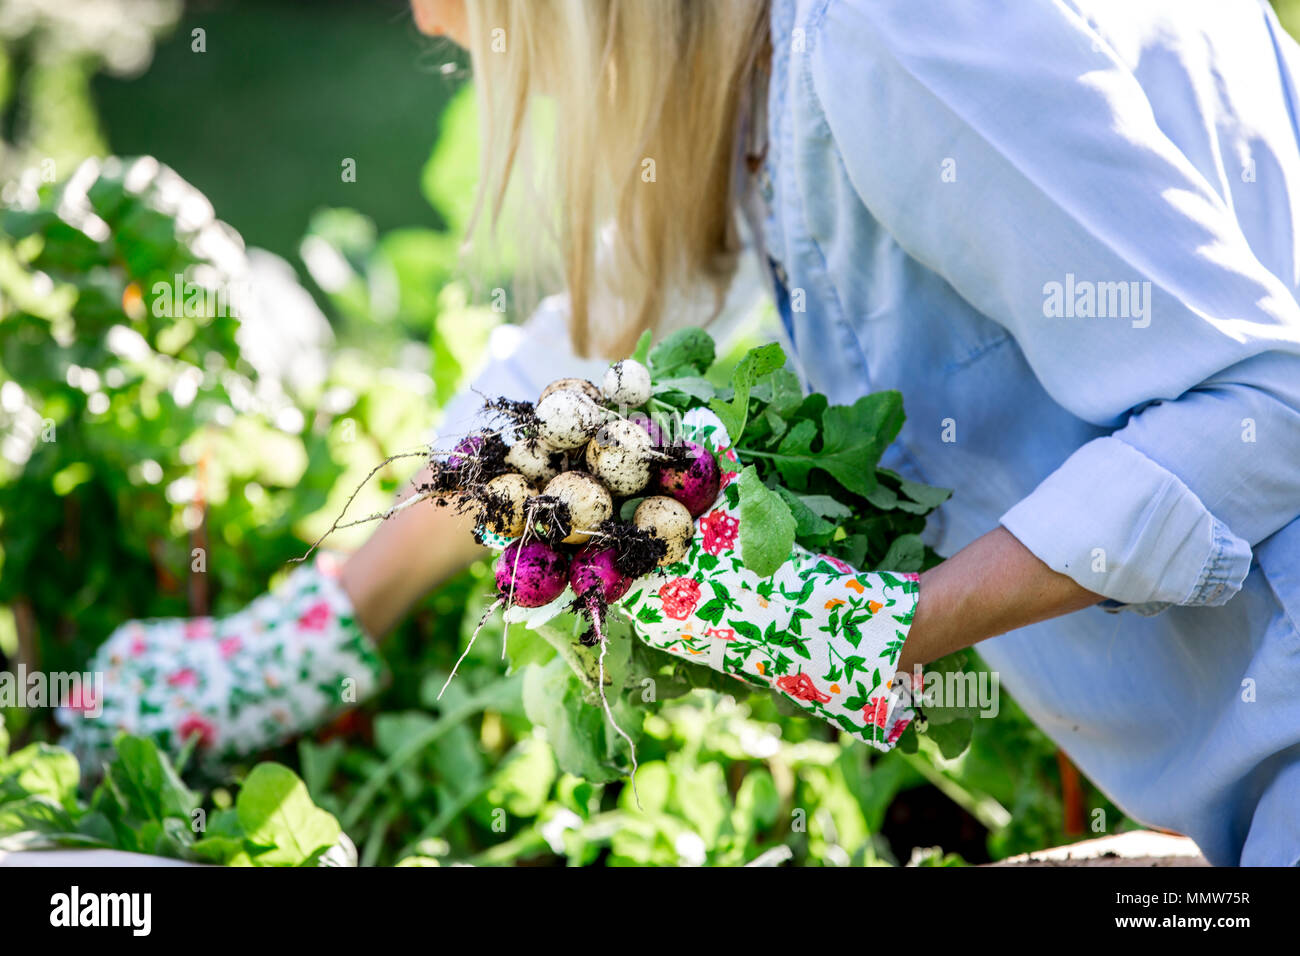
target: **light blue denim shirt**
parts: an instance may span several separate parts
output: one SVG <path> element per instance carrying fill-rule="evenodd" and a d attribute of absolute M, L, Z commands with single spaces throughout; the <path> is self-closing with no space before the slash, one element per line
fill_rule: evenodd
<path fill-rule="evenodd" d="M 1048 565 L 1127 610 L 1092 608 L 988 641 L 979 650 L 1028 713 L 1120 807 L 1142 822 L 1187 833 L 1214 864 L 1296 864 L 1300 859 L 1300 321 L 1300 156 L 1296 120 L 1300 91 L 1300 51 L 1260 0 L 773 0 L 767 158 L 750 198 L 789 347 L 807 384 L 846 404 L 872 389 L 901 390 L 909 420 L 884 463 L 910 477 L 956 490 L 929 526 L 930 542 L 946 556 L 1002 523 Z M 564 348 L 562 309 L 553 302 L 516 342 L 503 332 L 479 390 L 529 399 L 557 373 L 600 375 L 604 363 L 579 363 Z M 448 414 L 449 428 L 463 427 L 478 399 L 468 394 Z"/>
<path fill-rule="evenodd" d="M 1109 614 L 1099 606 L 992 640 L 979 649 L 1025 709 L 1117 804 L 1141 821 L 1184 832 L 1217 864 L 1296 864 L 1300 857 L 1300 313 L 1300 163 L 1296 119 L 1300 93 L 1300 50 L 1259 0 L 774 0 L 766 166 L 758 178 L 764 212 L 758 218 L 787 335 L 807 383 L 842 403 L 879 388 L 900 390 L 909 420 L 884 462 L 911 477 L 957 490 L 931 529 L 934 547 L 947 556 L 1001 523 L 1049 566 L 1128 610 Z"/>

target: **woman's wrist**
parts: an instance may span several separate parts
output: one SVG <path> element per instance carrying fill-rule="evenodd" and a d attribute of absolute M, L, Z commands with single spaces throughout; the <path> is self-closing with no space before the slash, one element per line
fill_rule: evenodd
<path fill-rule="evenodd" d="M 472 537 L 472 518 L 429 500 L 408 508 L 381 523 L 369 540 L 346 561 L 340 581 L 352 602 L 358 620 L 367 634 L 376 639 L 382 638 L 397 624 L 415 602 L 485 552 Z"/>
<path fill-rule="evenodd" d="M 900 656 L 899 670 L 910 670 L 915 664 L 924 664 L 1008 631 L 1094 605 L 1104 597 L 1085 589 L 1070 578 L 1049 568 L 1001 525 L 921 575 L 919 600 L 911 629 Z"/>

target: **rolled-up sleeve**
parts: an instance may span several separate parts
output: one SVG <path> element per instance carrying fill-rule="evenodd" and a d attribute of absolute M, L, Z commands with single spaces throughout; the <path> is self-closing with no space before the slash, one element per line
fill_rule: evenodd
<path fill-rule="evenodd" d="M 908 254 L 946 280 L 967 302 L 1009 330 L 1047 393 L 1073 415 L 1114 432 L 1082 446 L 1001 519 L 1003 524 L 1045 563 L 1098 593 L 1123 603 L 1221 604 L 1235 594 L 1249 570 L 1252 546 L 1300 515 L 1300 312 L 1292 289 L 1258 259 L 1233 211 L 1232 189 L 1272 189 L 1282 203 L 1300 184 L 1293 129 L 1261 131 L 1258 148 L 1271 150 L 1258 181 L 1237 183 L 1240 166 L 1208 177 L 1178 146 L 1131 69 L 1069 4 L 1047 0 L 1011 4 L 960 0 L 833 0 L 811 8 L 806 76 L 860 200 Z M 1258 65 L 1259 96 L 1286 97 L 1269 61 Z M 1265 29 L 1260 10 L 1243 3 L 1241 29 Z"/>

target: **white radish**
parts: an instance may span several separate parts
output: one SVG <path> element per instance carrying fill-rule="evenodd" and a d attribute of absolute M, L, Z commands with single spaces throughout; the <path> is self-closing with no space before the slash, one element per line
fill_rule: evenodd
<path fill-rule="evenodd" d="M 672 498 L 664 496 L 655 496 L 644 499 L 634 513 L 633 524 L 666 544 L 667 549 L 658 566 L 666 566 L 680 561 L 686 556 L 694 531 L 694 525 L 690 513 L 683 504 Z"/>
<path fill-rule="evenodd" d="M 594 477 L 586 473 L 569 471 L 558 475 L 545 487 L 543 495 L 553 496 L 566 505 L 569 513 L 569 534 L 561 540 L 569 544 L 580 544 L 590 540 L 590 533 L 613 515 L 613 502 L 609 491 Z"/>
<path fill-rule="evenodd" d="M 651 378 L 648 369 L 638 361 L 631 359 L 624 359 L 611 366 L 603 376 L 602 391 L 605 399 L 615 406 L 634 407 L 643 405 L 651 398 Z"/>
<path fill-rule="evenodd" d="M 627 497 L 640 492 L 649 483 L 652 465 L 655 460 L 650 436 L 646 431 L 631 421 L 617 419 L 602 426 L 586 447 L 587 468 L 616 495 Z"/>
<path fill-rule="evenodd" d="M 600 426 L 604 412 L 596 403 L 580 391 L 562 389 L 550 393 L 537 404 L 535 411 L 539 424 L 539 438 L 548 445 L 558 450 L 566 451 L 579 448 L 586 443 Z"/>
<path fill-rule="evenodd" d="M 539 404 L 554 392 L 566 390 L 579 391 L 598 404 L 604 400 L 600 390 L 593 382 L 581 378 L 572 377 L 555 380 L 545 387 L 538 399 Z"/>
<path fill-rule="evenodd" d="M 509 473 L 498 476 L 487 483 L 481 495 L 480 522 L 488 531 L 507 537 L 517 537 L 522 534 L 525 526 L 527 500 L 536 495 L 536 490 L 523 475 Z"/>
<path fill-rule="evenodd" d="M 543 486 L 558 474 L 559 470 L 552 462 L 552 457 L 558 453 L 539 439 L 520 439 L 513 444 L 505 457 L 505 463 L 517 471 L 532 483 Z"/>

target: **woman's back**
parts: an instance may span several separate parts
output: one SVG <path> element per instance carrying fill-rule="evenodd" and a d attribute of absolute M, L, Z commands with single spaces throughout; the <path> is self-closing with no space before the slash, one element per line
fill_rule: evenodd
<path fill-rule="evenodd" d="M 1214 862 L 1281 862 L 1300 858 L 1300 843 L 1284 838 L 1296 772 L 1270 756 L 1300 744 L 1300 721 L 1288 692 L 1300 601 L 1300 523 L 1300 316 L 1296 235 L 1300 174 L 1295 114 L 1300 52 L 1258 0 L 1154 0 L 1143 2 L 774 0 L 768 155 L 759 216 L 785 325 L 809 382 L 842 402 L 883 387 L 902 391 L 909 421 L 885 461 L 909 477 L 958 489 L 934 530 L 937 550 L 949 556 L 1000 522 L 1045 564 L 1095 592 L 1157 616 L 1107 615 L 1094 608 L 995 638 L 980 648 L 1022 705 L 1129 813 L 1191 834 Z"/>

